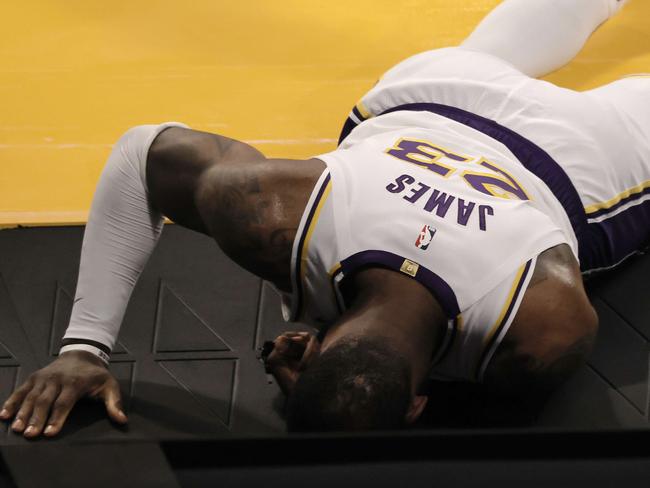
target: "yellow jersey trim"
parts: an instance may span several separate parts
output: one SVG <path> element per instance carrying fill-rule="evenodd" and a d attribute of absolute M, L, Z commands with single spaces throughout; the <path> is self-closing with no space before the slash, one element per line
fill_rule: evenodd
<path fill-rule="evenodd" d="M 509 317 L 506 316 L 511 308 L 511 306 L 524 291 L 524 287 L 521 285 L 525 280 L 528 275 L 525 271 L 530 268 L 531 261 L 526 261 L 518 270 L 507 297 L 503 305 L 498 317 L 483 341 L 483 347 L 479 357 L 475 377 L 480 380 L 481 371 L 486 358 L 486 355 L 494 337 L 501 329 L 506 321 Z"/>
<path fill-rule="evenodd" d="M 317 202 L 314 202 L 315 210 L 306 231 L 302 250 L 300 258 L 301 262 L 299 279 L 303 297 L 301 309 L 297 311 L 296 316 L 298 319 L 301 315 L 302 311 L 306 309 L 308 296 L 305 292 L 305 287 L 304 283 L 309 255 L 309 248 L 314 231 L 316 227 L 323 207 L 331 191 L 332 183 L 330 178 L 320 198 Z"/>
<path fill-rule="evenodd" d="M 363 103 L 362 101 L 359 101 L 356 106 L 357 109 L 365 120 L 366 119 L 373 117 L 373 115 L 366 107 Z"/>
<path fill-rule="evenodd" d="M 329 272 L 328 271 L 329 276 L 333 278 L 336 273 L 341 269 L 341 263 L 339 262 L 332 267 Z"/>

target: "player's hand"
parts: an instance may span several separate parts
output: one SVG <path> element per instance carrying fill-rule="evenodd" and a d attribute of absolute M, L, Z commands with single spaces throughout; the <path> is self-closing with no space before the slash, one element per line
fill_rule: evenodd
<path fill-rule="evenodd" d="M 275 378 L 283 392 L 288 395 L 291 391 L 301 372 L 305 370 L 320 353 L 320 343 L 316 337 L 306 332 L 286 332 L 275 339 L 273 350 L 266 359 L 265 364 L 267 369 Z"/>
<path fill-rule="evenodd" d="M 4 404 L 0 414 L 0 420 L 10 420 L 15 416 L 12 426 L 12 430 L 29 438 L 37 437 L 42 433 L 46 436 L 53 436 L 59 433 L 69 413 L 77 401 L 85 395 L 103 400 L 110 418 L 121 425 L 128 421 L 121 407 L 121 396 L 117 380 L 112 376 L 99 358 L 86 351 L 67 351 L 49 365 L 30 375 L 26 382 L 15 391 Z"/>

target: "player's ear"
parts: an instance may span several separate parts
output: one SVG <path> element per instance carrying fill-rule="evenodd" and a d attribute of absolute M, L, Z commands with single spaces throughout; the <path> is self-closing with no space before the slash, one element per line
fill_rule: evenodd
<path fill-rule="evenodd" d="M 405 417 L 406 424 L 413 424 L 419 418 L 423 411 L 428 401 L 428 396 L 420 395 L 415 395 L 412 399 Z"/>

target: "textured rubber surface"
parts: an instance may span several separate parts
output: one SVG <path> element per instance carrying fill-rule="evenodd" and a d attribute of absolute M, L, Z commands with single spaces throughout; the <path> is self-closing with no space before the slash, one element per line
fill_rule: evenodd
<path fill-rule="evenodd" d="M 120 381 L 130 422 L 126 429 L 114 427 L 105 417 L 103 405 L 87 401 L 78 404 L 59 438 L 49 441 L 195 439 L 245 435 L 263 436 L 284 431 L 281 412 L 284 403 L 277 385 L 269 381 L 258 358 L 260 345 L 288 329 L 309 330 L 303 326 L 283 324 L 276 295 L 269 287 L 228 260 L 210 239 L 176 226 L 167 226 L 160 242 L 133 294 L 110 366 Z M 648 339 L 650 335 L 650 302 L 647 297 L 650 256 L 636 257 L 611 274 L 592 280 L 589 286 L 601 320 L 601 331 L 590 364 L 566 384 L 531 421 L 536 428 L 648 428 Z M 4 398 L 35 369 L 52 360 L 69 317 L 74 291 L 83 227 L 52 227 L 0 231 L 0 394 Z M 489 406 L 459 386 L 449 385 L 434 391 L 437 396 L 423 426 L 462 427 L 504 426 L 512 419 L 506 409 L 499 419 L 499 407 Z M 26 441 L 5 428 L 0 436 L 0 445 L 20 445 Z"/>
<path fill-rule="evenodd" d="M 74 409 L 61 437 L 70 439 L 183 438 L 253 432 L 280 431 L 284 426 L 276 409 L 283 403 L 275 401 L 279 388 L 269 382 L 257 357 L 259 347 L 265 339 L 272 339 L 285 329 L 274 292 L 253 275 L 243 271 L 224 256 L 210 238 L 168 225 L 133 294 L 110 366 L 120 381 L 130 422 L 124 431 L 114 427 L 104 418 L 103 405 L 85 402 Z M 0 235 L 0 396 L 5 397 L 34 370 L 52 360 L 71 312 L 83 228 L 79 227 L 4 230 Z M 9 433 L 0 439 L 3 444 L 23 441 L 19 436 Z"/>

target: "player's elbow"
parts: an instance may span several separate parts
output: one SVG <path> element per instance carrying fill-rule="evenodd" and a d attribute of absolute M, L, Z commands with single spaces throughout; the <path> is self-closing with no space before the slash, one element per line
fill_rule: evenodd
<path fill-rule="evenodd" d="M 543 336 L 542 343 L 538 353 L 541 363 L 546 365 L 552 372 L 556 373 L 561 377 L 567 378 L 585 362 L 591 353 L 598 328 L 598 317 L 592 305 L 586 300 L 583 304 L 575 306 L 571 312 L 564 317 L 558 317 L 553 327 L 549 327 L 547 332 Z"/>
<path fill-rule="evenodd" d="M 557 321 L 544 335 L 539 348 L 536 353 L 536 360 L 540 367 L 537 373 L 539 382 L 538 386 L 541 393 L 550 393 L 567 380 L 585 364 L 592 350 L 598 328 L 598 316 L 590 303 L 586 302 L 581 306 L 577 306 L 565 317 L 558 317 Z"/>
<path fill-rule="evenodd" d="M 598 318 L 592 306 L 585 300 L 583 305 L 575 305 L 569 313 L 551 314 L 541 319 L 536 325 L 536 334 L 530 334 L 526 340 L 519 338 L 515 340 L 506 338 L 495 355 L 491 364 L 486 372 L 485 383 L 497 392 L 512 397 L 528 398 L 532 401 L 541 401 L 546 398 L 584 365 L 592 350 L 598 327 Z"/>

